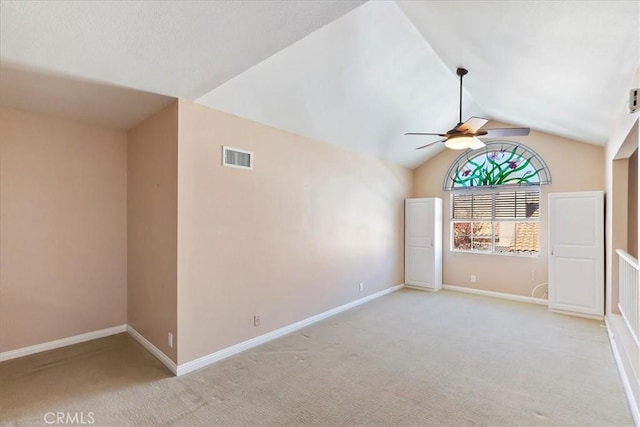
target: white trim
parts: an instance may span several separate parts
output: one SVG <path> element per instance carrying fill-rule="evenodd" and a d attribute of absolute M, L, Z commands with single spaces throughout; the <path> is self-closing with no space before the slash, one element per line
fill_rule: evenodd
<path fill-rule="evenodd" d="M 623 258 L 631 267 L 637 270 L 640 270 L 638 259 L 637 259 L 631 255 L 627 252 L 621 249 L 616 249 L 616 253 L 617 253 L 619 257 Z"/>
<path fill-rule="evenodd" d="M 532 253 L 526 253 L 524 252 L 520 253 L 500 252 L 496 252 L 476 250 L 463 250 L 450 248 L 449 250 L 450 252 L 471 254 L 478 255 L 498 256 L 507 257 L 533 258 L 535 259 L 540 258 L 540 252 Z M 462 220 L 458 222 L 470 222 Z M 524 221 L 517 221 L 520 222 L 526 222 Z M 453 234 L 453 229 L 451 231 Z"/>
<path fill-rule="evenodd" d="M 0 361 L 4 361 L 83 342 L 116 334 L 127 332 L 147 350 L 166 366 L 171 372 L 178 376 L 188 373 L 223 359 L 295 331 L 324 319 L 400 289 L 405 285 L 401 284 L 367 296 L 327 311 L 265 334 L 183 364 L 178 365 L 130 325 L 121 325 L 40 344 L 0 353 Z"/>
<path fill-rule="evenodd" d="M 149 341 L 135 329 L 129 325 L 127 325 L 127 332 L 139 343 L 148 351 L 153 355 L 169 369 L 172 373 L 176 374 L 177 370 L 176 364 L 165 354 Z"/>
<path fill-rule="evenodd" d="M 280 337 L 342 312 L 350 309 L 400 289 L 405 285 L 401 284 L 370 295 L 316 315 L 291 324 L 281 328 L 240 343 L 188 362 L 178 365 L 176 375 L 180 376 L 194 371 L 244 351 Z"/>
<path fill-rule="evenodd" d="M 484 290 L 444 284 L 442 289 L 449 290 L 459 292 L 468 293 L 504 299 L 516 301 L 521 302 L 530 303 L 547 306 L 548 300 L 532 297 L 511 294 Z"/>
<path fill-rule="evenodd" d="M 425 291 L 432 292 L 436 292 L 440 290 L 441 289 L 437 289 L 419 286 L 416 285 L 404 284 L 404 287 L 409 289 Z"/>
<path fill-rule="evenodd" d="M 9 360 L 63 347 L 113 335 L 127 331 L 127 325 L 121 325 L 112 327 L 86 333 L 60 339 L 13 350 L 0 353 L 0 362 Z"/>
<path fill-rule="evenodd" d="M 607 316 L 604 319 L 613 354 L 618 370 L 632 416 L 636 426 L 640 426 L 640 409 L 635 401 L 632 389 L 628 378 L 630 377 L 625 370 L 623 362 L 617 348 L 615 337 L 610 327 Z"/>
<path fill-rule="evenodd" d="M 640 348 L 640 342 L 633 329 L 630 323 L 625 314 L 625 310 L 621 306 L 619 303 L 617 306 L 623 320 L 625 324 L 628 329 L 630 334 L 635 342 L 636 346 Z"/>
<path fill-rule="evenodd" d="M 604 315 L 599 315 L 587 313 L 583 313 L 576 311 L 569 311 L 549 308 L 549 311 L 553 313 L 572 316 L 585 318 L 590 319 L 598 320 L 602 321 L 604 319 Z"/>

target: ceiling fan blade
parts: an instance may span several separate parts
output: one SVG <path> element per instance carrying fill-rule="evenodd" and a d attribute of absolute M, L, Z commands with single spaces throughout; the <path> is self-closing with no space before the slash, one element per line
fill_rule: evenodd
<path fill-rule="evenodd" d="M 405 135 L 420 135 L 435 136 L 439 136 L 444 137 L 447 135 L 440 133 L 426 133 L 412 132 L 409 132 L 404 134 Z"/>
<path fill-rule="evenodd" d="M 531 129 L 527 128 L 499 128 L 495 129 L 486 129 L 475 134 L 479 136 L 492 138 L 497 137 L 520 136 L 524 136 L 529 135 Z"/>
<path fill-rule="evenodd" d="M 481 118 L 477 117 L 471 117 L 455 129 L 459 131 L 465 133 L 475 133 L 483 126 L 488 122 L 488 119 Z"/>
<path fill-rule="evenodd" d="M 469 148 L 470 148 L 474 150 L 485 147 L 485 143 L 479 139 L 475 137 L 473 137 L 473 141 L 469 143 Z"/>
<path fill-rule="evenodd" d="M 430 143 L 416 148 L 416 150 L 422 149 L 436 144 L 445 141 L 445 139 L 443 139 L 441 140 L 435 141 Z"/>

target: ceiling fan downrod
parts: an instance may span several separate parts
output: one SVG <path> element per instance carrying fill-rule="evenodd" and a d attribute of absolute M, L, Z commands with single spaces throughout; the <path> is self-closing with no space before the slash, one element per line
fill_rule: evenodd
<path fill-rule="evenodd" d="M 463 124 L 462 119 L 462 100 L 463 76 L 467 74 L 468 70 L 464 68 L 459 67 L 456 71 L 457 75 L 460 76 L 460 80 L 459 99 L 459 121 L 457 126 L 456 127 L 461 125 Z"/>
<path fill-rule="evenodd" d="M 455 127 L 445 133 L 425 132 L 408 132 L 404 135 L 433 136 L 439 136 L 441 139 L 416 148 L 421 149 L 440 143 L 444 143 L 447 148 L 456 149 L 478 149 L 486 145 L 479 137 L 492 138 L 512 136 L 525 136 L 529 134 L 530 128 L 503 128 L 481 129 L 489 120 L 481 117 L 471 117 L 466 122 L 462 123 L 462 100 L 463 78 L 468 72 L 466 68 L 458 67 L 455 73 L 460 77 L 459 100 L 459 122 Z"/>

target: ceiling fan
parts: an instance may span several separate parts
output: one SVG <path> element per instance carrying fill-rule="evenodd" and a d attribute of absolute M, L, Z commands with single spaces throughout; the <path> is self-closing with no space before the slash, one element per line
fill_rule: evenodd
<path fill-rule="evenodd" d="M 456 72 L 460 79 L 459 112 L 459 123 L 452 129 L 444 133 L 433 133 L 411 132 L 405 133 L 405 135 L 416 135 L 439 136 L 444 138 L 416 148 L 417 149 L 422 149 L 438 143 L 444 142 L 447 148 L 460 150 L 470 148 L 474 150 L 485 146 L 485 143 L 478 138 L 485 137 L 489 138 L 513 136 L 525 136 L 529 134 L 530 128 L 501 128 L 480 130 L 489 120 L 477 117 L 472 117 L 462 123 L 462 84 L 463 76 L 467 74 L 468 70 L 458 67 Z"/>

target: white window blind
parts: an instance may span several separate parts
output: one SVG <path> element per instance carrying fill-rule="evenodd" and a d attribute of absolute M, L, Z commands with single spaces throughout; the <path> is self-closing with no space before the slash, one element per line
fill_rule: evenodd
<path fill-rule="evenodd" d="M 452 199 L 452 219 L 457 220 L 473 220 L 477 221 L 506 220 L 539 220 L 540 190 L 498 191 L 490 193 L 461 193 L 453 194 Z"/>

